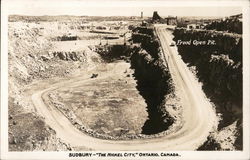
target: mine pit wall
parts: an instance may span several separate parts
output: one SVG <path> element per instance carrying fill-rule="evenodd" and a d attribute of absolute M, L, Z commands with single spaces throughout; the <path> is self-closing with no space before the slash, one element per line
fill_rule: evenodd
<path fill-rule="evenodd" d="M 78 39 L 80 39 L 76 36 L 69 36 L 63 35 L 65 36 L 60 36 L 56 37 L 56 39 L 54 40 L 61 41 L 74 41 Z"/>
<path fill-rule="evenodd" d="M 84 125 L 79 122 L 72 119 L 70 115 L 71 113 L 67 111 L 62 109 L 63 104 L 55 103 L 49 100 L 54 95 L 48 95 L 48 97 L 43 97 L 45 102 L 54 103 L 47 105 L 52 105 L 57 107 L 58 109 L 62 111 L 65 116 L 69 118 L 76 128 L 83 132 L 100 139 L 123 140 L 135 139 L 148 138 L 154 138 L 165 135 L 168 133 L 167 129 L 174 123 L 174 119 L 170 116 L 166 109 L 166 97 L 173 93 L 174 88 L 172 85 L 172 80 L 169 73 L 167 68 L 163 64 L 163 63 L 160 59 L 154 58 L 143 48 L 139 45 L 109 45 L 107 46 L 95 46 L 95 51 L 100 54 L 103 59 L 108 63 L 123 59 L 128 60 L 131 64 L 131 68 L 134 69 L 134 75 L 137 81 L 137 88 L 140 94 L 142 95 L 146 102 L 149 116 L 142 129 L 142 133 L 133 135 L 125 135 L 121 137 L 114 137 L 107 135 L 100 134 L 91 129 L 87 129 Z M 59 52 L 54 52 L 52 56 L 60 58 L 63 53 Z M 157 47 L 155 53 L 160 54 Z M 145 47 L 147 45 L 142 45 Z M 65 60 L 65 58 L 62 59 Z"/>
<path fill-rule="evenodd" d="M 130 58 L 133 48 L 133 46 L 129 45 L 109 45 L 105 46 L 101 45 L 100 46 L 96 46 L 95 49 L 96 52 L 101 55 L 102 59 L 107 62 L 112 62 L 116 60 L 124 60 L 128 59 L 129 56 Z"/>
<path fill-rule="evenodd" d="M 76 69 L 79 65 L 71 62 L 63 61 L 59 60 L 48 52 L 52 48 L 52 44 L 50 40 L 44 36 L 40 36 L 37 28 L 33 28 L 29 25 L 22 26 L 16 25 L 9 25 L 8 32 L 8 44 L 9 42 L 8 51 L 8 104 L 8 129 L 9 151 L 30 151 L 35 150 L 42 151 L 71 150 L 72 148 L 67 144 L 58 139 L 54 130 L 44 123 L 43 118 L 35 112 L 32 103 L 27 96 L 31 96 L 29 92 L 28 93 L 23 89 L 30 89 L 26 87 L 34 82 L 56 76 L 60 77 L 68 75 L 72 71 Z"/>
<path fill-rule="evenodd" d="M 165 105 L 166 101 L 167 101 L 165 97 L 170 94 L 173 93 L 174 89 L 172 82 L 171 76 L 167 67 L 163 65 L 163 61 L 159 58 L 160 56 L 160 52 L 159 43 L 155 37 L 154 34 L 153 28 L 138 27 L 134 31 L 136 32 L 132 34 L 132 39 L 134 43 L 140 43 L 139 47 L 134 49 L 131 58 L 131 67 L 135 70 L 134 75 L 137 81 L 137 88 L 147 104 L 147 107 L 149 116 L 142 129 L 142 133 L 148 135 L 156 134 L 167 130 L 174 122 L 174 120 L 169 114 L 166 110 Z"/>
<path fill-rule="evenodd" d="M 159 59 L 160 57 L 160 44 L 158 40 L 155 36 L 155 34 L 153 28 L 140 27 L 136 27 L 138 28 L 134 29 L 134 33 L 132 35 L 132 39 L 134 43 L 140 43 L 141 48 L 142 48 L 147 52 L 155 59 Z"/>
<path fill-rule="evenodd" d="M 231 124 L 238 119 L 237 125 L 240 136 L 238 138 L 235 145 L 237 149 L 242 149 L 242 82 L 242 36 L 237 34 L 220 33 L 213 31 L 201 31 L 191 30 L 177 29 L 173 32 L 174 38 L 173 40 L 177 43 L 179 39 L 185 41 L 192 40 L 206 41 L 209 40 L 215 40 L 216 45 L 202 45 L 198 46 L 192 45 L 177 45 L 178 51 L 185 63 L 186 63 L 190 66 L 195 66 L 197 76 L 203 84 L 203 88 L 205 93 L 211 100 L 215 104 L 217 112 L 222 114 L 222 119 L 218 127 L 219 130 Z"/>
<path fill-rule="evenodd" d="M 147 107 L 149 116 L 142 129 L 142 134 L 155 134 L 167 130 L 169 126 L 173 124 L 173 120 L 168 114 L 165 108 L 164 101 L 165 95 L 170 94 L 173 89 L 170 79 L 170 74 L 161 61 L 155 61 L 145 50 L 141 50 L 135 53 L 131 57 L 131 66 L 135 71 L 134 75 L 137 80 L 137 88 L 147 103 Z"/>
<path fill-rule="evenodd" d="M 163 135 L 163 134 L 167 133 L 167 129 L 174 123 L 174 119 L 170 116 L 165 107 L 167 102 L 166 97 L 174 92 L 174 89 L 172 81 L 171 76 L 167 67 L 163 65 L 163 62 L 160 57 L 160 46 L 158 40 L 155 36 L 153 28 L 138 27 L 133 30 L 132 39 L 135 45 L 116 45 L 100 46 L 96 46 L 96 52 L 99 53 L 106 62 L 112 62 L 116 60 L 121 60 L 121 59 L 130 61 L 132 70 L 134 68 L 134 76 L 137 81 L 137 88 L 139 92 L 145 100 L 147 104 L 147 108 L 149 116 L 147 120 L 142 128 L 142 135 L 137 135 L 133 138 L 151 138 Z M 106 140 L 111 137 L 105 137 Z"/>

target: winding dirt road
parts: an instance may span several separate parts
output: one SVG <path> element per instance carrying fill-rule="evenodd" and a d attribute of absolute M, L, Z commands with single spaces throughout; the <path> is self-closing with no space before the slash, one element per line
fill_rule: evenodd
<path fill-rule="evenodd" d="M 158 25 L 154 27 L 160 40 L 167 64 L 168 65 L 174 81 L 176 83 L 178 92 L 181 96 L 181 100 L 183 105 L 183 125 L 180 129 L 165 136 L 153 139 L 146 139 L 124 140 L 119 141 L 98 139 L 83 133 L 74 127 L 68 119 L 59 111 L 54 107 L 45 104 L 42 97 L 48 92 L 57 88 L 73 85 L 79 85 L 84 82 L 94 80 L 89 78 L 74 79 L 62 82 L 49 86 L 45 89 L 37 92 L 32 95 L 32 100 L 37 111 L 39 113 L 44 117 L 47 124 L 56 131 L 57 137 L 74 147 L 85 147 L 94 150 L 124 151 L 133 150 L 133 151 L 140 150 L 193 150 L 197 149 L 206 139 L 209 134 L 217 124 L 216 114 L 211 105 L 207 100 L 202 90 L 200 85 L 184 63 L 179 56 L 175 47 L 169 47 L 170 41 L 170 35 L 166 30 L 164 25 Z M 102 78 L 106 75 L 101 75 L 97 78 Z"/>

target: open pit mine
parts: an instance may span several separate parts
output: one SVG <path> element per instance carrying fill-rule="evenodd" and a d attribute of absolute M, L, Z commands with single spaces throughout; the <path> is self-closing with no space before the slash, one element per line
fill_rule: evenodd
<path fill-rule="evenodd" d="M 81 151 L 96 150 L 100 151 L 157 150 L 165 151 L 214 150 L 242 150 L 242 24 L 240 20 L 240 15 L 229 17 L 225 20 L 202 19 L 201 23 L 191 24 L 192 20 L 186 21 L 178 17 L 160 17 L 156 11 L 152 17 L 145 18 L 141 17 L 132 18 L 128 17 L 54 16 L 23 16 L 13 15 L 9 16 L 8 39 L 8 82 L 9 86 L 8 113 L 9 122 L 8 128 L 9 151 Z M 225 26 L 232 26 L 228 28 L 219 27 L 221 22 Z"/>

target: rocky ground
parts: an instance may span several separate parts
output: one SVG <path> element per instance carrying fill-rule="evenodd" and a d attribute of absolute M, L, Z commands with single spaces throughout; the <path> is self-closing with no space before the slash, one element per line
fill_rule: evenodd
<path fill-rule="evenodd" d="M 36 114 L 34 107 L 30 100 L 30 85 L 35 84 L 36 88 L 42 87 L 36 84 L 43 80 L 53 82 L 52 78 L 56 81 L 61 77 L 67 77 L 77 72 L 83 68 L 93 67 L 100 59 L 97 54 L 92 54 L 92 51 L 86 46 L 82 46 L 81 55 L 69 53 L 65 54 L 54 54 L 50 51 L 56 48 L 50 38 L 53 28 L 56 35 L 56 30 L 55 25 L 43 25 L 35 23 L 13 22 L 9 22 L 9 49 L 8 53 L 9 65 L 9 130 L 9 148 L 11 151 L 38 150 L 71 150 L 70 146 L 62 142 L 56 136 L 55 131 L 45 124 L 42 117 Z M 67 32 L 71 29 L 65 30 L 63 31 Z M 65 55 L 70 58 L 64 58 Z"/>
<path fill-rule="evenodd" d="M 242 78 L 242 34 L 230 33 L 220 31 L 200 30 L 194 30 L 176 29 L 173 33 L 173 39 L 176 43 L 179 40 L 193 40 L 197 39 L 202 40 L 212 39 L 215 41 L 215 45 L 211 46 L 207 45 L 202 45 L 198 46 L 192 45 L 178 45 L 178 51 L 184 62 L 187 63 L 190 69 L 202 84 L 204 92 L 213 104 L 220 119 L 217 132 L 212 133 L 207 142 L 200 148 L 204 150 L 208 149 L 213 150 L 242 150 L 242 88 L 243 83 Z"/>
<path fill-rule="evenodd" d="M 62 110 L 67 117 L 82 125 L 87 130 L 92 130 L 99 134 L 107 135 L 113 137 L 120 137 L 128 135 L 132 135 L 141 133 L 141 129 L 144 123 L 147 118 L 146 105 L 143 99 L 135 88 L 136 84 L 132 76 L 132 71 L 129 67 L 129 63 L 118 61 L 116 62 L 107 64 L 103 64 L 97 67 L 94 71 L 98 75 L 94 80 L 71 86 L 57 89 L 48 93 L 49 99 L 52 104 Z"/>
<path fill-rule="evenodd" d="M 160 45 L 152 29 L 142 28 L 133 29 L 135 33 L 131 37 L 136 44 L 133 49 L 124 47 L 124 38 L 109 40 L 100 40 L 100 34 L 105 34 L 102 38 L 110 36 L 110 33 L 92 32 L 84 30 L 76 22 L 22 22 L 9 22 L 9 46 L 8 51 L 9 83 L 9 151 L 30 151 L 89 150 L 87 147 L 73 147 L 56 137 L 56 133 L 37 112 L 31 100 L 31 95 L 37 91 L 44 89 L 49 85 L 56 84 L 62 81 L 74 79 L 78 83 L 52 90 L 42 96 L 45 103 L 50 106 L 55 107 L 65 115 L 75 127 L 81 131 L 97 138 L 112 139 L 154 138 L 168 134 L 177 130 L 182 127 L 182 106 L 174 87 L 168 68 L 164 66 L 161 57 Z M 241 124 L 231 120 L 229 125 L 222 126 L 218 132 L 211 133 L 204 145 L 205 150 L 212 144 L 212 150 L 235 150 L 236 135 L 236 128 Z M 120 36 L 125 33 L 124 25 L 121 30 L 116 31 L 115 36 Z M 107 53 L 117 58 L 109 61 L 104 58 Z M 221 57 L 214 57 L 215 65 L 220 62 Z M 116 55 L 118 49 L 123 49 L 122 55 Z M 197 67 L 192 67 L 193 73 L 197 74 Z M 113 50 L 106 46 L 116 45 Z M 102 25 L 106 23 L 102 22 L 94 25 Z M 132 42 L 125 41 L 128 45 Z M 111 30 L 112 34 L 116 30 Z"/>
<path fill-rule="evenodd" d="M 59 82 L 62 80 L 78 77 L 84 74 L 90 79 L 93 74 L 105 75 L 105 78 L 94 77 L 93 82 L 84 84 L 78 87 L 72 88 L 65 88 L 61 90 L 51 92 L 49 96 L 52 103 L 64 103 L 68 110 L 72 110 L 66 114 L 72 113 L 70 118 L 74 115 L 89 129 L 101 134 L 105 134 L 118 137 L 124 134 L 136 134 L 141 132 L 141 128 L 147 118 L 147 114 L 144 100 L 139 94 L 135 87 L 137 83 L 132 76 L 133 71 L 130 68 L 129 63 L 122 61 L 117 61 L 113 63 L 106 63 L 102 59 L 94 50 L 93 45 L 99 45 L 99 35 L 93 33 L 85 34 L 80 30 L 73 27 L 74 23 L 68 26 L 62 23 L 50 22 L 35 22 L 10 22 L 9 25 L 9 125 L 9 150 L 14 151 L 20 151 L 41 150 L 45 151 L 64 150 L 79 150 L 79 148 L 74 148 L 58 139 L 54 130 L 44 123 L 44 119 L 37 114 L 30 97 L 32 93 L 48 85 Z M 58 36 L 68 34 L 77 34 L 85 36 L 76 41 L 56 41 Z M 123 43 L 123 37 L 122 41 L 118 40 L 110 40 L 109 43 Z M 88 148 L 80 148 L 85 150 Z M 110 69 L 113 72 L 109 73 Z"/>
<path fill-rule="evenodd" d="M 44 88 L 49 85 L 57 83 L 61 81 L 72 79 L 89 79 L 90 81 L 73 86 L 65 87 L 54 90 L 43 96 L 44 100 L 47 104 L 57 108 L 79 129 L 93 136 L 100 138 L 118 139 L 152 137 L 163 135 L 167 132 L 158 135 L 150 136 L 142 135 L 144 125 L 147 120 L 152 120 L 152 115 L 148 115 L 148 109 L 141 90 L 138 90 L 138 83 L 131 65 L 128 58 L 123 58 L 131 55 L 132 50 L 123 46 L 124 42 L 124 38 L 108 40 L 100 40 L 100 33 L 91 32 L 83 29 L 75 22 L 66 23 L 58 22 L 9 22 L 9 51 L 8 55 L 9 63 L 9 150 L 14 151 L 20 151 L 41 150 L 45 151 L 64 150 L 77 150 L 81 149 L 88 150 L 88 148 L 75 148 L 63 142 L 56 137 L 56 132 L 46 124 L 43 117 L 39 116 L 31 100 L 31 95 L 35 92 Z M 178 103 L 175 96 L 170 94 L 164 98 L 164 93 L 161 99 L 166 99 L 169 101 L 164 101 L 161 108 L 164 116 L 168 113 L 175 119 L 179 116 L 179 107 L 173 103 Z M 108 43 L 114 45 L 121 44 L 108 50 L 96 46 Z M 118 36 L 126 31 L 124 27 L 115 31 Z M 62 35 L 69 35 L 69 40 L 65 41 L 61 39 Z M 105 60 L 106 54 L 113 55 L 107 58 L 116 58 L 110 61 Z M 74 35 L 77 35 L 77 40 L 71 40 Z M 107 23 L 102 22 L 95 25 L 102 25 Z M 103 39 L 107 33 L 104 33 Z M 117 22 L 108 23 L 113 24 Z"/>

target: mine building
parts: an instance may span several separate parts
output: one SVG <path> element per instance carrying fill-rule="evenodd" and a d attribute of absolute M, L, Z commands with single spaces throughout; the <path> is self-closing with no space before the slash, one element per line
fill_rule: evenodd
<path fill-rule="evenodd" d="M 199 29 L 203 29 L 205 27 L 201 24 L 197 23 L 190 23 L 192 24 L 187 24 L 187 28 L 186 26 L 187 30 Z"/>
<path fill-rule="evenodd" d="M 169 16 L 165 18 L 160 17 L 157 11 L 154 11 L 152 19 L 152 23 L 161 23 L 169 25 L 175 25 L 176 27 L 177 23 L 177 15 L 176 17 L 172 16 Z"/>
<path fill-rule="evenodd" d="M 177 25 L 177 15 L 176 17 L 168 16 L 169 17 L 165 18 L 165 22 L 169 25 Z"/>

